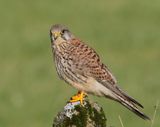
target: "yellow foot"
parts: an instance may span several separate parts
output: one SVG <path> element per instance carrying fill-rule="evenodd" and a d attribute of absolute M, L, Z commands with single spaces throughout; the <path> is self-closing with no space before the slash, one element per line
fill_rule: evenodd
<path fill-rule="evenodd" d="M 72 97 L 71 96 L 70 102 L 75 102 L 80 101 L 80 102 L 83 106 L 83 102 L 86 96 L 87 96 L 86 93 L 82 92 L 84 91 L 79 91 L 77 94 Z"/>

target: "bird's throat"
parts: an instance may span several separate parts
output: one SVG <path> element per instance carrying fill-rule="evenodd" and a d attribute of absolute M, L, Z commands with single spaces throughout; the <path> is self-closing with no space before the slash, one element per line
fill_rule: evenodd
<path fill-rule="evenodd" d="M 64 39 L 59 37 L 59 38 L 56 39 L 54 45 L 54 49 L 55 47 L 57 51 L 62 52 L 64 51 L 66 46 L 67 46 L 67 43 L 65 39 L 64 41 Z"/>

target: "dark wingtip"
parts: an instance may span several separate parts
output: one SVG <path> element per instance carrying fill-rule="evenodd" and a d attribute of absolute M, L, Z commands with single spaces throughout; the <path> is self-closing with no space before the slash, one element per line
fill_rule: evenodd
<path fill-rule="evenodd" d="M 145 120 L 147 120 L 151 121 L 151 119 L 146 115 L 142 112 L 138 110 L 139 109 L 132 104 L 131 105 L 128 103 L 124 102 L 120 102 L 120 103 L 130 110 L 141 118 Z"/>
<path fill-rule="evenodd" d="M 151 121 L 150 117 L 146 116 L 148 115 L 143 114 L 142 116 L 141 114 L 141 118 L 145 119 L 143 120 L 147 120 Z"/>
<path fill-rule="evenodd" d="M 150 117 L 149 117 L 142 112 L 136 109 L 133 109 L 131 110 L 141 118 L 145 120 L 147 120 L 151 121 Z"/>
<path fill-rule="evenodd" d="M 132 102 L 133 102 L 137 105 L 142 108 L 144 108 L 142 104 L 139 103 L 139 102 L 132 98 Z"/>
<path fill-rule="evenodd" d="M 142 104 L 141 104 L 133 98 L 124 93 L 125 97 L 127 98 L 135 104 L 142 108 L 144 108 Z"/>
<path fill-rule="evenodd" d="M 142 108 L 144 108 L 144 106 L 134 99 L 130 97 L 127 98 L 133 103 Z"/>
<path fill-rule="evenodd" d="M 141 104 L 136 100 L 130 96 L 128 95 L 124 92 L 117 86 L 116 89 L 117 87 L 117 91 L 118 89 L 120 93 L 124 96 L 130 101 L 137 105 L 138 106 L 142 108 L 144 108 L 142 104 Z"/>

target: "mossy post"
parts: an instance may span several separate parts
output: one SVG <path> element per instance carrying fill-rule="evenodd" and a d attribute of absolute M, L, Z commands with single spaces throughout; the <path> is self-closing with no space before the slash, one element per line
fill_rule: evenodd
<path fill-rule="evenodd" d="M 56 117 L 54 118 L 53 127 L 106 127 L 106 118 L 103 109 L 96 103 L 95 102 L 91 103 L 90 101 L 86 100 L 84 101 L 84 105 L 81 105 L 80 102 L 68 103 L 66 105 L 62 111 L 58 113 Z"/>

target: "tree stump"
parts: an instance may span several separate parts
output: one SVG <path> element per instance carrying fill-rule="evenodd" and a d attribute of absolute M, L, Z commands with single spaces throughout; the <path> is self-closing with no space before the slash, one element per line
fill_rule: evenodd
<path fill-rule="evenodd" d="M 106 127 L 106 121 L 107 121 L 103 110 L 101 106 L 94 102 L 91 103 L 89 100 L 85 100 L 83 105 L 80 104 L 80 102 L 68 103 L 65 105 L 63 110 L 57 114 L 58 115 L 54 118 L 53 127 Z"/>

